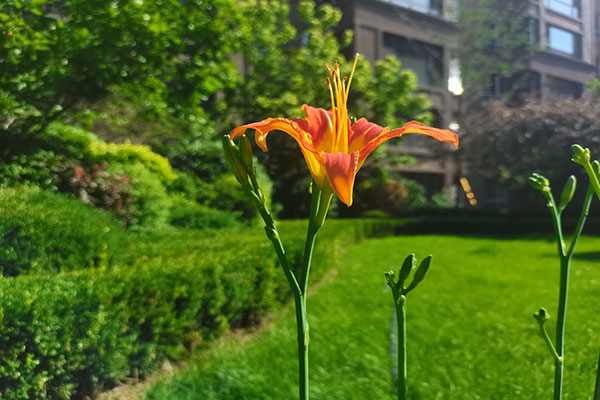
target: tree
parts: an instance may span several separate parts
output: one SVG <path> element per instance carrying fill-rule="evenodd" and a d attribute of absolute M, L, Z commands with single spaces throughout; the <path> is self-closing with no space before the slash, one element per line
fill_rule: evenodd
<path fill-rule="evenodd" d="M 600 113 L 600 103 L 586 100 L 568 99 L 564 100 L 529 100 L 520 109 L 510 108 L 498 102 L 492 103 L 482 112 L 472 116 L 465 125 L 466 129 L 465 140 L 460 144 L 463 149 L 462 155 L 472 171 L 476 171 L 487 177 L 504 183 L 513 190 L 523 190 L 524 197 L 519 197 L 522 204 L 514 204 L 515 207 L 527 206 L 526 193 L 532 193 L 526 180 L 534 172 L 541 173 L 553 182 L 564 182 L 569 175 L 579 176 L 582 183 L 588 181 L 581 169 L 570 160 L 572 156 L 571 145 L 577 143 L 584 147 L 597 148 L 600 144 L 600 123 L 597 118 Z"/>
<path fill-rule="evenodd" d="M 529 2 L 520 0 L 460 0 L 458 14 L 458 42 L 457 53 L 460 61 L 461 75 L 464 92 L 462 99 L 467 109 L 484 97 L 501 97 L 505 100 L 509 100 L 517 94 L 528 78 L 526 73 L 529 58 L 535 50 L 530 35 L 537 35 L 536 26 L 528 17 Z M 497 93 L 492 90 L 495 84 L 502 87 Z"/>

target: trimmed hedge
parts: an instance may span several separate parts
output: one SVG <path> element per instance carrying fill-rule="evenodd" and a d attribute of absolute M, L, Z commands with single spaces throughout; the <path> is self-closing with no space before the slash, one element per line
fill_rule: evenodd
<path fill-rule="evenodd" d="M 53 276 L 27 276 L 0 279 L 0 305 L 3 315 L 0 324 L 0 391 L 3 399 L 76 399 L 94 395 L 96 391 L 110 387 L 116 380 L 132 374 L 143 374 L 151 369 L 164 357 L 178 358 L 204 340 L 215 338 L 233 326 L 249 325 L 290 296 L 287 283 L 279 267 L 275 254 L 261 228 L 255 228 L 196 231 L 173 230 L 158 234 L 141 236 L 137 246 L 126 255 L 131 265 L 110 269 L 102 268 L 63 273 Z M 312 275 L 313 281 L 322 277 L 327 270 L 335 266 L 341 247 L 366 236 L 376 234 L 382 226 L 384 233 L 392 230 L 386 223 L 366 221 L 327 221 L 315 250 L 315 262 Z M 305 230 L 305 221 L 293 221 L 281 224 L 281 233 L 292 261 L 298 263 L 301 259 Z"/>
<path fill-rule="evenodd" d="M 35 187 L 22 186 L 15 188 L 0 188 L 0 276 L 13 276 L 28 273 L 67 271 L 77 269 L 106 266 L 113 263 L 123 251 L 126 241 L 126 236 L 120 224 L 109 214 L 98 210 L 74 198 L 56 193 L 41 190 Z"/>

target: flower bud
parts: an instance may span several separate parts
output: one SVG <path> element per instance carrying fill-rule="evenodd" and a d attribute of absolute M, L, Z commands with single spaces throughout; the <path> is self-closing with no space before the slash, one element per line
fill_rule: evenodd
<path fill-rule="evenodd" d="M 404 282 L 405 282 L 414 268 L 416 264 L 416 259 L 414 254 L 410 254 L 410 255 L 406 257 L 401 268 L 399 272 L 399 279 L 398 284 L 402 287 Z"/>
<path fill-rule="evenodd" d="M 390 271 L 384 273 L 386 280 L 387 284 L 392 287 L 394 286 L 394 279 L 395 275 L 394 271 L 390 270 Z"/>
<path fill-rule="evenodd" d="M 413 280 L 406 290 L 406 294 L 407 293 L 415 288 L 425 277 L 431 265 L 432 255 L 428 255 L 420 264 L 416 271 L 414 275 Z"/>
<path fill-rule="evenodd" d="M 600 176 L 600 161 L 596 160 L 593 162 L 592 163 L 592 167 L 595 173 Z"/>
<path fill-rule="evenodd" d="M 568 203 L 572 200 L 576 187 L 576 180 L 575 176 L 571 175 L 567 180 L 564 187 L 560 198 L 560 202 L 559 209 L 564 209 Z"/>
<path fill-rule="evenodd" d="M 245 135 L 241 135 L 241 141 L 239 147 L 239 151 L 241 159 L 244 165 L 246 170 L 249 174 L 253 173 L 253 158 L 252 147 L 249 139 Z"/>
<path fill-rule="evenodd" d="M 534 318 L 541 324 L 545 323 L 550 317 L 550 316 L 544 308 L 542 306 L 538 312 L 533 314 Z"/>
<path fill-rule="evenodd" d="M 241 185 L 245 187 L 249 186 L 248 181 L 248 175 L 239 154 L 237 147 L 231 140 L 229 135 L 224 135 L 222 142 L 224 150 L 225 157 L 228 163 L 231 167 L 233 171 L 236 178 Z"/>
<path fill-rule="evenodd" d="M 585 166 L 590 160 L 590 150 L 586 148 L 585 149 L 579 145 L 577 144 L 573 144 L 575 145 L 572 145 L 573 156 L 572 161 L 581 165 Z"/>
<path fill-rule="evenodd" d="M 529 183 L 530 183 L 532 187 L 543 192 L 549 192 L 550 190 L 550 184 L 549 180 L 545 177 L 539 174 L 535 173 L 534 172 L 530 178 L 529 176 Z"/>

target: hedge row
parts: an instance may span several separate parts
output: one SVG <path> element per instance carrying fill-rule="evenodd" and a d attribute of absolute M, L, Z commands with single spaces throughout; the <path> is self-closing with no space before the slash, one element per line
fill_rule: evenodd
<path fill-rule="evenodd" d="M 125 232 L 120 224 L 108 213 L 99 211 L 74 198 L 33 187 L 22 186 L 15 188 L 0 188 L 0 276 L 14 276 L 31 273 L 52 273 L 77 269 L 106 266 L 115 263 L 122 253 L 127 241 Z"/>
<path fill-rule="evenodd" d="M 3 314 L 0 324 L 0 397 L 4 399 L 51 399 L 84 398 L 113 385 L 117 379 L 147 372 L 165 357 L 177 359 L 204 340 L 211 339 L 227 331 L 229 327 L 250 324 L 289 296 L 287 286 L 273 251 L 260 228 L 253 228 L 206 231 L 174 231 L 159 235 L 146 235 L 135 242 L 142 243 L 129 251 L 131 265 L 118 268 L 102 268 L 60 273 L 54 276 L 32 275 L 0 279 L 0 306 Z M 327 269 L 334 267 L 342 245 L 376 233 L 384 224 L 371 221 L 327 221 L 315 251 L 315 265 L 312 277 L 313 281 L 323 276 Z M 305 232 L 305 221 L 292 221 L 281 224 L 281 234 L 288 247 L 290 258 L 296 263 L 300 260 Z"/>

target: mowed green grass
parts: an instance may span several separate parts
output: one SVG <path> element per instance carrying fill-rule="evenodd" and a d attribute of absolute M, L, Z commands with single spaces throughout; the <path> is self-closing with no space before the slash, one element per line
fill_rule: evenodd
<path fill-rule="evenodd" d="M 553 362 L 531 314 L 544 305 L 552 317 L 548 324 L 553 338 L 558 291 L 558 263 L 555 243 L 550 239 L 503 239 L 445 236 L 408 236 L 365 241 L 346 250 L 336 275 L 313 288 L 308 304 L 310 330 L 311 394 L 312 399 L 393 399 L 390 348 L 390 329 L 393 311 L 391 294 L 384 284 L 383 271 L 398 268 L 405 256 L 413 251 L 419 260 L 429 253 L 435 254 L 432 267 L 424 282 L 408 296 L 408 376 L 411 399 L 552 399 Z M 295 316 L 292 307 L 288 306 L 276 316 L 274 325 L 246 343 L 230 341 L 198 356 L 186 371 L 179 373 L 170 381 L 158 384 L 147 391 L 147 399 L 293 399 L 297 397 L 297 384 Z M 564 399 L 591 399 L 600 345 L 600 238 L 583 237 L 578 245 L 572 267 L 567 318 Z"/>

